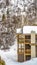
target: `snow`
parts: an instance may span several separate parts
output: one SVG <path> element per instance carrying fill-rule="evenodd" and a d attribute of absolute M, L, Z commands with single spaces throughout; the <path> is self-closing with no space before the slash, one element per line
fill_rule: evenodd
<path fill-rule="evenodd" d="M 37 65 L 37 58 L 34 58 L 28 61 L 22 62 L 23 63 L 17 62 L 17 44 L 13 45 L 10 49 L 10 50 L 5 51 L 7 50 L 2 51 L 4 50 L 0 50 L 0 55 L 2 58 L 2 60 L 3 58 L 6 64 L 7 65 Z"/>
<path fill-rule="evenodd" d="M 0 2 L 1 4 L 3 0 L 0 0 Z"/>
<path fill-rule="evenodd" d="M 17 56 L 17 43 L 16 43 L 8 50 L 0 50 L 0 55 L 2 58 L 2 60 L 3 58 L 6 64 L 7 65 L 37 65 L 37 58 L 34 58 L 28 61 L 23 62 L 21 63 L 17 61 L 18 57 Z M 16 39 L 16 41 L 17 41 L 17 40 Z"/>
<path fill-rule="evenodd" d="M 6 63 L 6 65 L 10 65 L 14 64 L 15 65 L 15 64 L 17 60 L 17 50 L 16 52 L 17 48 L 16 44 L 14 45 L 9 49 L 11 50 L 0 50 L 0 55 L 2 58 L 2 60 L 3 58 Z"/>
<path fill-rule="evenodd" d="M 37 34 L 37 26 L 24 26 L 23 29 L 23 34 L 27 33 L 31 33 L 31 31 L 35 31 Z M 16 31 L 17 33 L 21 33 L 22 32 L 22 28 L 18 28 Z"/>
<path fill-rule="evenodd" d="M 24 1 L 23 0 L 9 0 L 10 3 L 10 6 L 9 7 L 11 6 L 11 10 L 13 6 L 17 10 L 17 7 L 16 7 L 18 5 L 18 6 L 21 9 L 22 12 L 24 8 L 24 4 L 27 4 L 28 1 L 27 0 L 24 0 Z M 0 4 L 2 2 L 3 3 L 3 2 L 6 2 L 4 0 L 0 0 Z M 30 2 L 32 3 L 33 0 L 30 0 Z M 2 8 L 0 10 L 3 8 L 4 9 L 4 6 L 2 6 Z M 18 4 L 17 4 L 17 1 L 18 1 Z M 6 7 L 5 10 L 6 10 Z M 5 5 L 5 3 L 4 4 Z M 12 5 L 12 6 L 11 5 Z M 8 7 L 7 7 L 8 8 Z M 6 11 L 5 11 L 6 12 Z"/>

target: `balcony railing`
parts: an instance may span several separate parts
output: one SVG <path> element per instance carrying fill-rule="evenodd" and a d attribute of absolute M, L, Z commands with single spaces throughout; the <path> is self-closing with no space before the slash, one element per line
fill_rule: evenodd
<path fill-rule="evenodd" d="M 25 52 L 26 53 L 30 54 L 32 52 L 30 51 L 32 50 L 29 49 L 25 50 Z"/>
<path fill-rule="evenodd" d="M 25 43 L 30 43 L 31 41 L 31 39 L 25 39 Z"/>
<path fill-rule="evenodd" d="M 19 38 L 19 43 L 24 43 L 24 38 Z"/>

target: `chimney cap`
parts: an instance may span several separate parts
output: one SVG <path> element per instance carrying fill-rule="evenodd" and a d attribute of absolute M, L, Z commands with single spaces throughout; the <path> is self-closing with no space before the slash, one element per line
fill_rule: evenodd
<path fill-rule="evenodd" d="M 31 33 L 35 33 L 35 31 L 31 31 Z"/>

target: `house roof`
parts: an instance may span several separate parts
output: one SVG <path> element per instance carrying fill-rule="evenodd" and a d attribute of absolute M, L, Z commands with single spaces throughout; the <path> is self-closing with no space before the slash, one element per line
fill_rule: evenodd
<path fill-rule="evenodd" d="M 24 26 L 23 28 L 23 32 L 24 34 L 29 33 L 31 33 L 31 31 L 35 31 L 36 34 L 37 32 L 37 26 Z M 20 28 L 19 27 L 16 31 L 16 33 L 22 33 L 22 29 Z"/>

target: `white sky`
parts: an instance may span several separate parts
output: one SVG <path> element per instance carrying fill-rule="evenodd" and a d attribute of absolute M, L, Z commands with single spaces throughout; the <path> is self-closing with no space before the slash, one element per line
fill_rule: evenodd
<path fill-rule="evenodd" d="M 31 31 L 35 31 L 37 34 L 37 26 L 24 26 L 23 29 L 23 33 L 31 33 Z M 21 33 L 21 28 L 18 28 L 20 29 L 16 29 L 18 30 L 15 32 L 20 33 Z"/>

